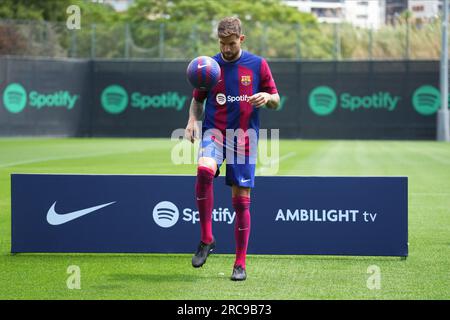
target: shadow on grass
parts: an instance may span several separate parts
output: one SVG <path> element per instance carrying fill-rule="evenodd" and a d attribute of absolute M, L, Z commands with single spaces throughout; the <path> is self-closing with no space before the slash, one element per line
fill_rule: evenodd
<path fill-rule="evenodd" d="M 395 261 L 406 260 L 402 257 L 396 256 L 356 256 L 334 255 L 248 255 L 249 259 L 262 260 L 291 260 L 314 261 L 361 261 Z"/>
<path fill-rule="evenodd" d="M 117 281 L 124 282 L 135 281 L 151 283 L 170 282 L 195 282 L 205 278 L 192 274 L 150 274 L 152 273 L 146 274 L 127 274 L 121 273 L 123 274 L 113 274 L 108 278 L 112 281 Z"/>
<path fill-rule="evenodd" d="M 151 286 L 153 284 L 158 284 L 167 283 L 165 284 L 176 283 L 181 284 L 183 283 L 188 284 L 204 280 L 215 277 L 200 276 L 193 274 L 154 274 L 150 273 L 146 274 L 135 274 L 119 273 L 109 275 L 108 280 L 109 284 L 103 285 L 92 286 L 93 289 L 98 290 L 117 290 L 123 289 L 129 286 L 131 282 L 138 283 L 141 285 Z"/>

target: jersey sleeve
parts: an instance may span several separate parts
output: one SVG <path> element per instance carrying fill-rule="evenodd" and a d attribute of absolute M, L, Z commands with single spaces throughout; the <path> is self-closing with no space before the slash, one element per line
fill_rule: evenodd
<path fill-rule="evenodd" d="M 192 95 L 195 100 L 199 102 L 203 102 L 207 97 L 207 91 L 197 90 L 199 89 L 194 89 Z"/>
<path fill-rule="evenodd" d="M 266 92 L 270 94 L 274 94 L 278 93 L 271 71 L 266 60 L 262 59 L 261 65 L 260 76 L 261 81 L 260 84 L 261 91 Z"/>

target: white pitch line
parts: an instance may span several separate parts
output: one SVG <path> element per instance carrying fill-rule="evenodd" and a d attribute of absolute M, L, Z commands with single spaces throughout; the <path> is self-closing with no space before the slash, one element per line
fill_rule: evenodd
<path fill-rule="evenodd" d="M 145 150 L 146 149 L 141 149 L 143 150 L 133 150 L 114 152 L 109 152 L 91 153 L 75 156 L 48 157 L 38 158 L 28 160 L 13 162 L 2 164 L 0 164 L 0 168 L 4 168 L 11 167 L 28 164 L 44 162 L 51 161 L 65 160 L 86 158 L 100 156 L 104 156 L 118 154 L 122 154 L 130 152 L 141 152 Z"/>
<path fill-rule="evenodd" d="M 262 166 L 256 169 L 256 175 L 259 175 L 271 168 L 276 164 L 280 163 L 280 162 L 285 160 L 296 155 L 298 153 L 294 152 L 290 152 L 270 162 L 270 166 Z"/>

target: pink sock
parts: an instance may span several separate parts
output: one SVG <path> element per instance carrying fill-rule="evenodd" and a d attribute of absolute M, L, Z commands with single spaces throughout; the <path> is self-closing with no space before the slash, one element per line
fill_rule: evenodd
<path fill-rule="evenodd" d="M 214 174 L 213 170 L 207 167 L 203 166 L 199 166 L 197 171 L 196 192 L 197 206 L 199 211 L 199 215 L 201 228 L 201 242 L 208 244 L 213 241 L 212 228 L 212 222 L 213 196 L 213 184 Z"/>
<path fill-rule="evenodd" d="M 250 209 L 250 197 L 242 196 L 237 196 L 232 199 L 233 206 L 236 212 L 235 230 L 236 252 L 236 256 L 235 265 L 241 265 L 245 270 L 246 264 L 245 266 L 246 255 L 250 230 L 251 221 L 249 207 Z"/>

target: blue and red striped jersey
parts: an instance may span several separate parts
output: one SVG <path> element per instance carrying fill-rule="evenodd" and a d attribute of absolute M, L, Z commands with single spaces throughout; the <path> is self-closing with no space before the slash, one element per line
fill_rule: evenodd
<path fill-rule="evenodd" d="M 219 129 L 225 137 L 225 129 L 241 129 L 245 131 L 251 128 L 258 132 L 259 128 L 259 108 L 255 108 L 251 104 L 247 102 L 247 98 L 258 92 L 266 92 L 270 94 L 277 94 L 277 89 L 269 67 L 265 59 L 243 50 L 241 56 L 238 60 L 232 62 L 224 61 L 220 53 L 211 58 L 217 61 L 221 69 L 221 78 L 217 85 L 208 91 L 202 91 L 194 88 L 193 96 L 197 101 L 202 102 L 206 99 L 205 110 L 205 115 L 202 128 L 203 132 L 209 129 Z"/>

